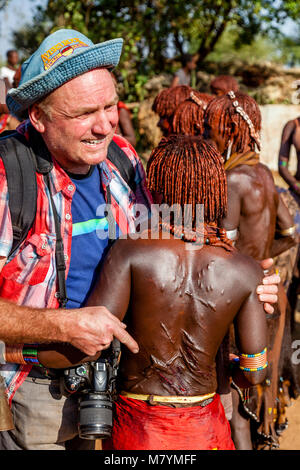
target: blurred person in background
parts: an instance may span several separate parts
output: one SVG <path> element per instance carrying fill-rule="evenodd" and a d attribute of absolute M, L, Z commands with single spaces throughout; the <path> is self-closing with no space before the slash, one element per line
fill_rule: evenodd
<path fill-rule="evenodd" d="M 7 63 L 6 65 L 1 67 L 0 70 L 0 79 L 4 79 L 7 89 L 8 90 L 13 87 L 13 80 L 15 73 L 16 72 L 19 60 L 18 52 L 16 50 L 12 49 L 13 50 L 8 50 L 6 55 L 7 57 Z"/>

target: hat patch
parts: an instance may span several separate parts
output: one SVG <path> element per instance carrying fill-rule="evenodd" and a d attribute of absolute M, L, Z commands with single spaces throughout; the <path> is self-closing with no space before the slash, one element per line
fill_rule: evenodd
<path fill-rule="evenodd" d="M 70 39 L 64 40 L 52 47 L 47 51 L 40 56 L 42 60 L 44 65 L 44 69 L 47 70 L 51 67 L 61 58 L 69 56 L 73 53 L 75 49 L 85 47 L 89 47 L 87 44 L 77 38 Z"/>

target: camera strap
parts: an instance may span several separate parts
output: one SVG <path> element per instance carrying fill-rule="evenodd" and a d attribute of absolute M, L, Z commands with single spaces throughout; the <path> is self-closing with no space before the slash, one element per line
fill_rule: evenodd
<path fill-rule="evenodd" d="M 47 186 L 49 191 L 52 210 L 54 219 L 56 236 L 56 240 L 55 255 L 57 275 L 58 285 L 58 290 L 57 297 L 61 308 L 65 308 L 66 304 L 68 300 L 67 296 L 65 275 L 66 267 L 64 253 L 64 248 L 63 241 L 61 233 L 61 226 L 56 208 L 51 191 L 49 173 L 44 176 L 45 182 Z"/>

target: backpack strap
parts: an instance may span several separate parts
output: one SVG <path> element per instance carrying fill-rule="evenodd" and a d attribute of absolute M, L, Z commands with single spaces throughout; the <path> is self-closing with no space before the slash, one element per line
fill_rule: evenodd
<path fill-rule="evenodd" d="M 135 170 L 130 160 L 124 151 L 112 140 L 108 148 L 108 153 L 107 158 L 116 166 L 125 182 L 126 182 L 134 193 L 136 189 L 135 176 Z"/>
<path fill-rule="evenodd" d="M 9 202 L 13 231 L 13 244 L 9 256 L 16 252 L 20 245 L 26 238 L 36 216 L 37 190 L 36 172 L 43 174 L 50 193 L 51 203 L 54 215 L 57 239 L 56 250 L 56 265 L 59 289 L 59 300 L 61 307 L 65 306 L 67 299 L 65 280 L 65 265 L 63 243 L 58 215 L 51 195 L 49 174 L 53 167 L 51 156 L 41 136 L 34 128 L 30 128 L 30 145 L 25 137 L 15 131 L 5 132 L 5 136 L 0 136 L 0 154 L 5 168 L 8 188 Z M 132 190 L 136 190 L 135 177 L 135 171 L 128 157 L 113 140 L 108 149 L 108 158 L 118 169 L 122 177 Z M 114 240 L 114 227 L 112 214 L 108 211 L 110 218 L 110 239 Z M 108 206 L 111 202 L 110 187 L 107 188 Z"/>
<path fill-rule="evenodd" d="M 38 132 L 33 129 L 30 132 L 31 139 L 29 144 L 26 138 L 16 131 L 7 132 L 0 139 L 0 154 L 5 168 L 8 188 L 9 200 L 9 208 L 11 216 L 13 232 L 13 243 L 9 256 L 16 252 L 20 245 L 26 238 L 29 231 L 33 224 L 36 215 L 37 189 L 36 172 L 46 174 L 50 172 L 53 166 L 51 158 L 42 138 Z"/>
<path fill-rule="evenodd" d="M 9 208 L 11 216 L 13 233 L 13 242 L 11 251 L 9 256 L 14 253 L 25 239 L 34 221 L 36 211 L 37 191 L 37 185 L 35 171 L 36 171 L 31 148 L 25 144 L 25 139 L 16 132 L 0 140 L 0 154 L 5 168 L 6 174 L 9 198 Z"/>

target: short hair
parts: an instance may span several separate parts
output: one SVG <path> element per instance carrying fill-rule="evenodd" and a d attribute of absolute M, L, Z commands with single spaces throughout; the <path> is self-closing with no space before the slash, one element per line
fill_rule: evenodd
<path fill-rule="evenodd" d="M 252 135 L 250 126 L 247 122 L 237 110 L 237 106 L 234 105 L 234 102 L 248 115 L 253 125 L 255 133 L 258 135 L 261 129 L 261 115 L 259 107 L 255 100 L 247 94 L 240 92 L 234 93 L 235 99 L 230 98 L 229 93 L 215 98 L 209 103 L 205 112 L 204 120 L 210 127 L 217 128 L 221 137 L 230 140 L 234 136 L 234 140 L 233 142 L 237 152 L 243 152 L 246 146 L 249 146 L 251 150 L 255 150 L 255 144 L 260 148 L 259 140 Z M 236 127 L 239 131 L 233 135 Z"/>
<path fill-rule="evenodd" d="M 200 136 L 171 135 L 167 138 L 163 138 L 156 148 L 152 151 L 147 166 L 147 174 L 149 189 L 163 195 L 163 201 L 170 206 L 178 204 L 184 209 L 185 204 L 192 204 L 192 223 L 194 228 L 196 223 L 196 204 L 204 204 L 204 223 L 215 223 L 226 215 L 227 205 L 227 189 L 226 176 L 222 157 L 216 148 Z"/>
<path fill-rule="evenodd" d="M 184 68 L 188 63 L 192 61 L 194 56 L 191 54 L 186 53 L 188 54 L 183 54 L 181 58 L 181 63 Z"/>
<path fill-rule="evenodd" d="M 50 101 L 51 99 L 51 93 L 50 93 L 34 103 L 35 104 L 39 106 L 41 110 L 42 110 L 49 120 L 50 121 L 52 121 L 52 110 Z"/>
<path fill-rule="evenodd" d="M 17 53 L 19 52 L 15 49 L 11 49 L 6 52 L 6 56 L 7 58 L 13 53 Z"/>
<path fill-rule="evenodd" d="M 212 92 L 216 89 L 222 90 L 224 94 L 231 90 L 235 92 L 239 91 L 239 85 L 237 81 L 233 76 L 227 75 L 220 75 L 211 81 L 210 86 Z"/>

